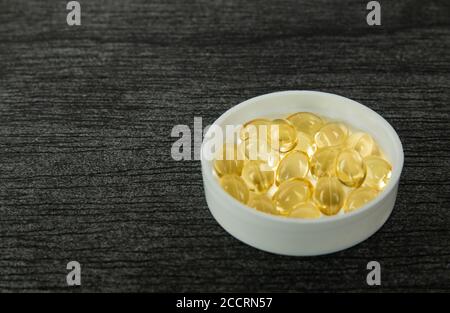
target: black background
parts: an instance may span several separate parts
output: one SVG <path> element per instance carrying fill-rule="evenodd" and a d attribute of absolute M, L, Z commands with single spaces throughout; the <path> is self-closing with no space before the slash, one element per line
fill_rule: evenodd
<path fill-rule="evenodd" d="M 450 55 L 450 9 L 448 1 L 382 1 L 382 27 L 369 27 L 366 23 L 366 1 L 277 1 L 237 0 L 81 1 L 82 25 L 69 27 L 66 23 L 66 1 L 0 0 L 0 291 L 206 291 L 210 292 L 339 291 L 450 291 L 449 171 Z M 172 127 L 177 124 L 193 125 L 194 116 L 203 117 L 204 127 L 235 104 L 260 94 L 289 89 L 317 90 L 340 94 L 369 106 L 388 120 L 398 132 L 404 146 L 405 162 L 396 206 L 391 217 L 381 230 L 365 242 L 345 251 L 326 256 L 307 258 L 279 256 L 259 251 L 235 240 L 218 225 L 208 211 L 203 193 L 199 161 L 175 162 L 170 155 Z M 82 288 L 66 287 L 66 264 L 73 259 L 82 264 Z M 382 268 L 382 287 L 366 286 L 366 264 L 372 260 L 380 261 Z"/>

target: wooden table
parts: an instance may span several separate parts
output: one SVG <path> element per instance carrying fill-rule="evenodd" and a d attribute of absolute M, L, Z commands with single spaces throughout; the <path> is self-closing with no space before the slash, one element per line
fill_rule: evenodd
<path fill-rule="evenodd" d="M 366 22 L 366 1 L 295 1 L 236 1 L 128 0 L 81 1 L 81 26 L 67 26 L 67 1 L 7 0 L 0 4 L 0 291 L 223 291 L 227 292 L 260 291 L 450 291 L 450 150 L 449 146 L 450 80 L 450 10 L 448 1 L 382 1 L 382 25 L 370 27 Z M 171 158 L 172 127 L 180 123 L 193 127 L 194 117 L 202 117 L 204 127 L 235 104 L 256 95 L 290 89 L 327 91 L 354 99 L 372 108 L 388 120 L 398 132 L 404 145 L 405 161 L 396 207 L 391 217 L 382 229 L 365 242 L 345 251 L 326 256 L 307 258 L 278 256 L 256 250 L 234 239 L 219 226 L 209 212 L 204 198 L 199 161 L 176 161 Z M 80 262 L 82 269 L 82 288 L 66 286 L 66 264 L 72 260 Z M 372 287 L 366 285 L 366 264 L 373 259 L 381 263 L 382 286 Z"/>

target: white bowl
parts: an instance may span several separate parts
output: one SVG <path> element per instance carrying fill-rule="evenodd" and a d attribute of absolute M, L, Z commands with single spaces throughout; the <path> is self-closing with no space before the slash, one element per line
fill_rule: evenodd
<path fill-rule="evenodd" d="M 272 93 L 256 97 L 243 102 L 228 110 L 213 123 L 219 126 L 242 124 L 252 119 L 260 117 L 282 116 L 301 111 L 314 112 L 329 118 L 345 121 L 357 129 L 367 132 L 376 140 L 393 166 L 392 176 L 388 184 L 378 197 L 360 209 L 350 213 L 317 219 L 297 219 L 274 216 L 260 212 L 239 202 L 226 193 L 220 186 L 218 180 L 213 173 L 212 161 L 202 157 L 202 171 L 206 200 L 211 213 L 220 225 L 234 237 L 249 245 L 262 250 L 278 254 L 298 256 L 308 256 L 326 254 L 345 249 L 363 241 L 372 235 L 386 222 L 395 204 L 399 180 L 404 160 L 404 156 L 401 142 L 396 132 L 388 122 L 375 112 L 362 104 L 344 97 L 328 93 L 309 91 L 285 91 Z M 202 144 L 202 156 L 205 148 Z M 207 131 L 206 138 L 211 135 Z"/>

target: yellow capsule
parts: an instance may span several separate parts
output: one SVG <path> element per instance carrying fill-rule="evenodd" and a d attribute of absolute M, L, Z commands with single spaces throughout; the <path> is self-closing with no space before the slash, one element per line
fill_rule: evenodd
<path fill-rule="evenodd" d="M 300 151 L 295 151 L 295 150 L 286 154 L 280 162 L 277 168 L 276 175 L 276 185 L 278 185 L 284 181 L 294 177 L 303 178 L 308 174 L 309 168 L 309 160 L 308 156 L 304 153 Z"/>
<path fill-rule="evenodd" d="M 319 209 L 314 203 L 310 202 L 306 202 L 298 205 L 294 207 L 292 211 L 290 212 L 289 217 L 311 219 L 320 218 L 322 214 L 321 213 Z"/>
<path fill-rule="evenodd" d="M 320 149 L 311 157 L 310 166 L 311 172 L 313 176 L 317 178 L 325 176 L 335 176 L 336 172 L 336 162 L 339 151 L 336 147 L 327 147 L 326 148 Z"/>
<path fill-rule="evenodd" d="M 231 174 L 240 175 L 242 171 L 244 164 L 244 157 L 237 145 L 233 144 L 224 144 L 218 153 L 214 162 L 214 167 L 215 171 L 219 177 L 224 175 Z"/>
<path fill-rule="evenodd" d="M 272 150 L 270 145 L 267 141 L 263 140 L 253 140 L 251 137 L 240 143 L 240 149 L 242 150 L 246 160 L 258 160 L 266 162 L 271 168 L 275 168 L 277 166 L 280 159 L 280 155 L 278 151 Z"/>
<path fill-rule="evenodd" d="M 245 182 L 251 191 L 254 191 L 260 193 L 264 193 L 273 185 L 274 181 L 274 172 L 265 162 L 261 161 L 248 161 L 244 166 L 242 172 L 242 177 Z"/>
<path fill-rule="evenodd" d="M 391 176 L 392 171 L 392 167 L 390 163 L 380 157 L 376 156 L 370 156 L 363 159 L 365 163 L 367 171 L 366 177 L 363 183 L 363 187 L 364 186 L 370 187 L 378 190 L 382 190 L 387 184 Z"/>
<path fill-rule="evenodd" d="M 356 151 L 352 149 L 345 149 L 340 152 L 337 157 L 336 168 L 336 173 L 339 180 L 344 184 L 350 187 L 359 187 L 362 183 L 364 179 L 366 174 L 366 170 L 365 165 L 363 159 L 360 154 Z"/>
<path fill-rule="evenodd" d="M 337 146 L 342 144 L 346 141 L 348 134 L 348 130 L 346 126 L 342 123 L 332 122 L 334 123 L 329 123 L 324 125 L 315 135 L 315 141 L 318 148 L 322 148 L 332 146 Z"/>
<path fill-rule="evenodd" d="M 232 174 L 233 175 L 226 175 L 220 178 L 220 184 L 224 190 L 234 198 L 239 201 L 245 204 L 248 202 L 249 198 L 249 190 L 247 186 L 242 178 L 236 175 Z"/>
<path fill-rule="evenodd" d="M 282 119 L 276 119 L 272 121 L 271 130 L 271 142 L 272 148 L 281 152 L 287 152 L 291 150 L 296 146 L 297 142 L 297 133 L 295 127 L 291 123 L 286 120 Z"/>
<path fill-rule="evenodd" d="M 305 133 L 312 138 L 318 130 L 323 126 L 324 122 L 320 117 L 314 114 L 307 112 L 300 112 L 290 115 L 287 119 L 296 127 L 297 131 Z"/>
<path fill-rule="evenodd" d="M 276 192 L 273 197 L 274 204 L 281 215 L 287 215 L 298 205 L 304 202 L 307 202 L 311 197 L 313 187 L 309 181 L 305 179 L 298 178 L 294 178 L 289 180 L 282 183 Z"/>
<path fill-rule="evenodd" d="M 377 155 L 378 153 L 378 149 L 377 145 L 372 137 L 368 134 L 360 132 L 356 132 L 358 133 L 351 134 L 348 138 L 346 142 L 346 146 L 355 150 L 360 154 L 363 158 L 372 155 Z"/>
<path fill-rule="evenodd" d="M 317 148 L 317 147 L 314 141 L 310 136 L 305 133 L 301 132 L 297 132 L 297 144 L 294 149 L 294 150 L 301 151 L 305 153 L 310 157 L 316 152 Z"/>
<path fill-rule="evenodd" d="M 249 201 L 247 205 L 250 207 L 254 208 L 259 211 L 275 215 L 278 215 L 278 211 L 277 211 L 275 206 L 270 198 L 263 194 L 251 194 L 250 197 Z"/>
<path fill-rule="evenodd" d="M 345 192 L 342 184 L 337 178 L 333 177 L 322 177 L 317 181 L 314 193 L 313 198 L 316 204 L 319 208 L 322 213 L 326 215 L 333 215 L 337 214 L 342 207 L 344 203 L 345 197 Z"/>
<path fill-rule="evenodd" d="M 266 119 L 254 119 L 244 124 L 241 129 L 240 133 L 240 137 L 243 141 L 251 137 L 254 138 L 260 138 L 260 133 L 262 138 L 267 137 L 265 138 L 269 138 L 271 121 Z"/>
<path fill-rule="evenodd" d="M 347 213 L 355 210 L 358 209 L 366 204 L 372 200 L 377 196 L 378 192 L 378 191 L 368 187 L 362 187 L 354 190 L 350 192 L 345 203 L 344 210 Z"/>

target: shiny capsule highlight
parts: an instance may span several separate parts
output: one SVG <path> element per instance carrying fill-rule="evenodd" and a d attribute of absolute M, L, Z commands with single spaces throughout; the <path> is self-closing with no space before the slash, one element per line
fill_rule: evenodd
<path fill-rule="evenodd" d="M 242 177 L 245 182 L 251 191 L 254 191 L 258 193 L 264 193 L 273 185 L 274 181 L 274 173 L 272 169 L 265 162 L 261 161 L 248 161 L 244 166 L 242 172 Z"/>
<path fill-rule="evenodd" d="M 282 119 L 276 119 L 272 121 L 271 128 L 271 140 L 272 148 L 283 153 L 287 152 L 291 150 L 296 146 L 297 142 L 297 133 L 295 127 L 291 123 L 286 120 Z"/>
<path fill-rule="evenodd" d="M 346 149 L 339 152 L 336 163 L 336 174 L 339 180 L 345 185 L 351 187 L 359 187 L 362 183 L 365 177 L 366 173 L 366 169 L 365 164 L 362 157 L 356 150 L 352 149 Z"/>
<path fill-rule="evenodd" d="M 299 112 L 289 116 L 287 119 L 293 124 L 297 131 L 302 132 L 306 134 L 310 137 L 313 137 L 318 130 L 323 126 L 324 122 L 321 117 L 320 117 L 315 114 L 307 112 Z"/>
<path fill-rule="evenodd" d="M 367 173 L 364 181 L 362 186 L 373 188 L 377 190 L 382 190 L 387 184 L 391 176 L 392 171 L 392 167 L 387 161 L 380 157 L 376 156 L 370 156 L 365 158 L 364 159 Z"/>
<path fill-rule="evenodd" d="M 278 185 L 287 180 L 295 177 L 300 178 L 305 178 L 309 171 L 309 160 L 308 156 L 304 153 L 300 151 L 295 151 L 295 150 L 286 154 L 280 162 L 277 168 L 276 175 L 276 184 Z"/>
<path fill-rule="evenodd" d="M 346 200 L 346 202 L 344 208 L 344 212 L 348 213 L 358 209 L 374 199 L 378 194 L 378 191 L 374 189 L 367 187 L 362 187 L 353 190 L 350 192 Z"/>
<path fill-rule="evenodd" d="M 342 145 L 346 140 L 348 136 L 348 129 L 343 123 L 333 122 L 324 125 L 315 135 L 315 142 L 318 148 L 322 148 L 326 147 Z"/>
<path fill-rule="evenodd" d="M 323 214 L 328 215 L 334 215 L 338 213 L 342 207 L 344 203 L 345 199 L 345 193 L 344 188 L 341 182 L 335 177 L 322 177 L 317 181 L 313 197 L 315 203 Z"/>
<path fill-rule="evenodd" d="M 288 215 L 295 207 L 304 202 L 307 202 L 311 197 L 313 187 L 309 181 L 305 179 L 295 178 L 289 180 L 282 183 L 276 192 L 273 197 L 273 201 L 280 215 Z"/>

